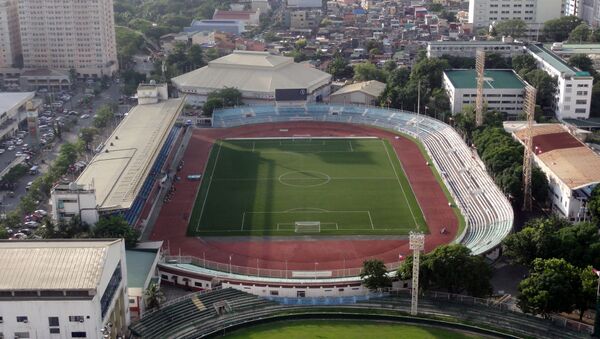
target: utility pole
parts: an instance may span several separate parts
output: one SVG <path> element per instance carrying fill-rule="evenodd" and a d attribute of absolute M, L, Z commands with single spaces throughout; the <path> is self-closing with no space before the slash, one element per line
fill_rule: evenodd
<path fill-rule="evenodd" d="M 485 81 L 484 83 L 485 60 L 485 51 L 482 49 L 477 49 L 476 54 L 476 62 L 477 84 L 476 109 L 476 126 L 480 127 L 483 123 L 483 117 L 484 95 L 484 89 Z"/>
<path fill-rule="evenodd" d="M 523 183 L 524 199 L 522 207 L 523 211 L 530 212 L 532 209 L 532 178 L 533 146 L 533 126 L 535 111 L 537 89 L 530 85 L 525 88 L 524 108 L 527 119 L 527 127 L 525 139 L 525 144 L 523 162 Z"/>
<path fill-rule="evenodd" d="M 409 248 L 413 250 L 413 259 L 412 276 L 411 311 L 411 315 L 416 316 L 418 313 L 418 303 L 419 281 L 420 254 L 420 253 L 424 248 L 424 234 L 418 231 L 411 231 L 410 233 Z"/>

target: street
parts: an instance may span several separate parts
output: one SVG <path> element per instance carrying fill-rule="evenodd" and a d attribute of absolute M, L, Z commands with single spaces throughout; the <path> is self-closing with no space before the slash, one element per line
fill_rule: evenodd
<path fill-rule="evenodd" d="M 52 145 L 52 149 L 48 151 L 44 150 L 34 158 L 34 162 L 41 168 L 36 175 L 27 174 L 20 179 L 15 183 L 14 196 L 10 196 L 8 191 L 0 191 L 0 200 L 3 214 L 16 208 L 21 198 L 25 195 L 27 183 L 34 180 L 46 172 L 49 166 L 58 155 L 61 145 L 67 142 L 76 142 L 80 129 L 93 126 L 93 117 L 97 109 L 106 104 L 113 103 L 117 103 L 120 96 L 120 86 L 111 82 L 110 87 L 103 91 L 91 100 L 92 112 L 87 119 L 78 118 L 76 125 L 69 131 L 63 133 L 62 140 L 56 139 Z M 79 82 L 74 90 L 74 94 L 70 101 L 65 104 L 65 109 L 78 111 L 81 115 L 88 112 L 83 112 L 84 107 L 77 107 L 77 103 L 84 95 L 85 84 Z M 14 150 L 10 151 L 6 150 L 5 154 L 0 154 L 0 171 L 4 169 L 11 161 L 15 159 L 15 153 L 21 150 L 21 146 L 17 146 Z M 107 134 L 117 125 L 120 119 L 115 119 L 111 125 L 105 128 L 105 133 L 101 134 L 100 139 L 104 139 Z M 33 145 L 34 141 L 29 133 L 23 139 L 23 144 Z"/>

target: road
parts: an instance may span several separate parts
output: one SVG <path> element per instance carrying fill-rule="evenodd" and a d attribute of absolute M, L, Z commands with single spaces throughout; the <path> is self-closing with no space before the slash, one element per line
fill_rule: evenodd
<path fill-rule="evenodd" d="M 117 103 L 120 96 L 120 85 L 112 83 L 110 87 L 105 90 L 92 100 L 92 113 L 88 119 L 78 119 L 77 124 L 68 132 L 63 133 L 62 140 L 56 140 L 53 145 L 51 151 L 44 151 L 35 158 L 34 162 L 40 165 L 40 173 L 33 175 L 27 174 L 16 182 L 16 186 L 14 190 L 14 196 L 10 196 L 7 191 L 0 191 L 0 200 L 3 214 L 16 208 L 20 200 L 26 193 L 25 188 L 27 184 L 40 176 L 48 170 L 48 165 L 57 157 L 61 145 L 67 142 L 76 142 L 80 129 L 92 126 L 93 120 L 93 116 L 98 108 L 106 104 Z M 84 107 L 77 107 L 77 103 L 83 96 L 86 85 L 78 83 L 78 87 L 74 90 L 74 94 L 70 101 L 64 107 L 75 110 L 82 113 Z M 5 168 L 15 157 L 15 152 L 21 149 L 19 145 L 15 150 L 6 152 L 0 155 L 0 170 Z M 104 135 L 107 135 L 120 121 L 117 118 L 106 130 Z M 33 144 L 32 138 L 29 134 L 22 140 L 29 145 Z"/>

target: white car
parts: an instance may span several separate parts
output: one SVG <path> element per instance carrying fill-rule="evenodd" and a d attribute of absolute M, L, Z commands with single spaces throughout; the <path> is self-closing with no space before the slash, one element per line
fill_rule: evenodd
<path fill-rule="evenodd" d="M 25 156 L 25 154 L 19 151 L 15 153 L 15 157 L 20 157 Z"/>
<path fill-rule="evenodd" d="M 9 151 L 13 151 L 15 148 L 15 146 L 11 145 L 9 146 L 8 146 L 7 150 Z"/>
<path fill-rule="evenodd" d="M 86 119 L 90 117 L 90 115 L 86 114 L 84 114 L 79 117 L 82 119 Z"/>
<path fill-rule="evenodd" d="M 47 211 L 43 210 L 39 209 L 41 210 L 36 210 L 35 209 L 34 214 L 38 215 L 45 216 L 47 215 Z"/>
<path fill-rule="evenodd" d="M 23 140 L 21 139 L 17 139 L 15 143 L 16 145 L 20 145 L 23 144 Z"/>
<path fill-rule="evenodd" d="M 5 149 L 0 149 L 0 154 L 1 154 L 5 153 Z"/>

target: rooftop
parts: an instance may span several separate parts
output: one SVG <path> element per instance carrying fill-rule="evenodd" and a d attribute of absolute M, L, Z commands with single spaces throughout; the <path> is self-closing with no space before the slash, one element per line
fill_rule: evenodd
<path fill-rule="evenodd" d="M 354 92 L 360 91 L 376 97 L 377 97 L 385 90 L 386 84 L 375 80 L 351 84 L 343 87 L 331 95 L 332 96 Z"/>
<path fill-rule="evenodd" d="M 589 72 L 583 72 L 571 66 L 564 60 L 558 56 L 550 50 L 546 49 L 543 45 L 537 45 L 531 44 L 527 46 L 530 51 L 538 56 L 543 60 L 549 64 L 561 73 L 572 76 L 590 76 Z"/>
<path fill-rule="evenodd" d="M 167 100 L 154 104 L 139 105 L 134 107 L 106 141 L 100 153 L 96 155 L 76 181 L 77 184 L 96 191 L 96 204 L 100 210 L 111 210 L 128 209 L 132 204 L 143 184 L 166 138 L 183 106 L 184 100 L 180 98 Z"/>
<path fill-rule="evenodd" d="M 33 99 L 35 95 L 35 92 L 2 92 L 0 95 L 0 113 L 6 112 L 16 107 L 25 104 L 29 100 Z"/>
<path fill-rule="evenodd" d="M 486 89 L 523 89 L 526 85 L 513 70 L 485 70 L 484 75 Z M 444 72 L 452 84 L 456 88 L 468 88 L 473 89 L 477 88 L 477 75 L 476 70 L 472 69 L 467 70 L 448 70 Z"/>
<path fill-rule="evenodd" d="M 95 290 L 100 282 L 106 258 L 110 247 L 115 246 L 122 246 L 122 240 L 94 240 L 74 241 L 70 240 L 36 241 L 0 241 L 0 290 L 6 291 L 71 290 Z"/>
<path fill-rule="evenodd" d="M 217 9 L 213 15 L 213 19 L 218 20 L 250 20 L 251 15 L 255 15 L 257 13 L 254 11 L 229 11 L 219 10 Z"/>
<path fill-rule="evenodd" d="M 574 190 L 595 183 L 600 183 L 600 156 L 586 146 L 572 135 L 561 124 L 542 124 L 533 126 L 533 144 L 536 156 L 562 181 L 570 188 Z M 523 141 L 526 137 L 526 129 L 520 129 L 514 133 L 516 137 Z"/>
<path fill-rule="evenodd" d="M 311 91 L 326 84 L 331 81 L 331 75 L 309 66 L 293 62 L 293 58 L 273 55 L 266 52 L 234 51 L 233 53 L 212 61 L 206 66 L 176 77 L 171 80 L 178 88 L 193 87 L 203 88 L 209 91 L 226 87 L 233 87 L 242 91 L 264 93 L 274 93 L 275 89 L 298 88 L 305 88 Z"/>
<path fill-rule="evenodd" d="M 127 276 L 127 282 L 128 288 L 145 288 L 145 285 L 148 275 L 151 274 L 152 267 L 158 253 L 158 249 L 147 249 L 141 250 L 136 249 L 132 250 L 126 250 Z"/>
<path fill-rule="evenodd" d="M 567 53 L 596 54 L 600 54 L 600 44 L 562 44 L 562 48 L 560 50 L 554 51 L 556 54 Z M 547 44 L 543 46 L 547 49 L 551 48 L 552 44 Z"/>

